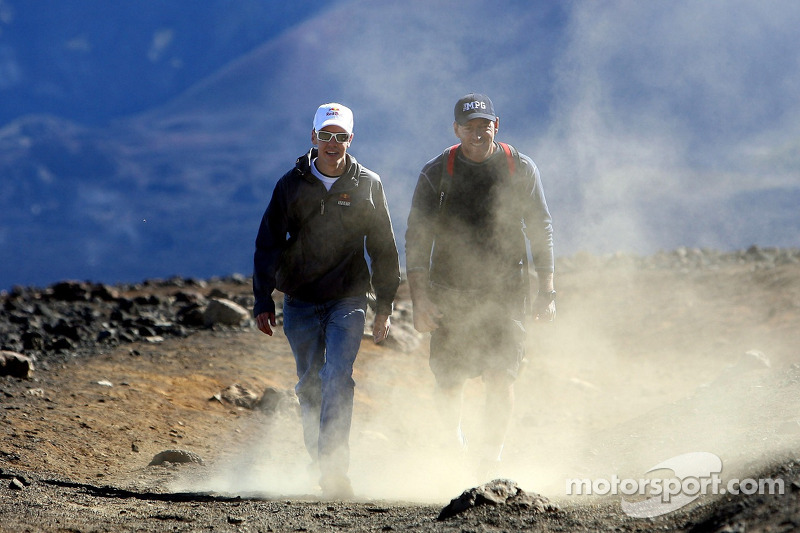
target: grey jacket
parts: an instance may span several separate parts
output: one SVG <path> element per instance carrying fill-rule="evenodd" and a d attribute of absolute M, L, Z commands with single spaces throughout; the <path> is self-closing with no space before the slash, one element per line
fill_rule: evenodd
<path fill-rule="evenodd" d="M 554 272 L 552 221 L 544 194 L 538 168 L 528 156 L 519 153 L 519 166 L 512 176 L 505 156 L 499 148 L 487 161 L 480 163 L 470 162 L 458 151 L 446 201 L 442 207 L 441 183 L 445 162 L 442 154 L 428 162 L 421 171 L 413 197 L 406 234 L 406 263 L 408 272 L 427 272 L 431 284 L 461 290 L 497 291 L 501 296 L 524 284 L 526 244 L 529 239 L 535 271 Z"/>

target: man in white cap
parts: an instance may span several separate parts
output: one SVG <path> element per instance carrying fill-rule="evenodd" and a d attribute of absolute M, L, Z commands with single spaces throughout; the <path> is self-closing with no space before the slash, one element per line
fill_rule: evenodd
<path fill-rule="evenodd" d="M 320 486 L 325 498 L 349 498 L 354 494 L 347 474 L 349 465 L 349 440 L 354 394 L 353 366 L 364 331 L 368 292 L 374 291 L 376 315 L 372 329 L 374 343 L 382 342 L 388 335 L 394 298 L 400 282 L 398 252 L 383 187 L 379 176 L 360 164 L 347 151 L 353 139 L 353 115 L 350 109 L 338 103 L 329 103 L 318 107 L 311 132 L 312 148 L 296 160 L 295 166 L 277 181 L 270 203 L 263 216 L 256 241 L 253 284 L 255 298 L 254 311 L 258 328 L 271 337 L 277 322 L 272 294 L 275 289 L 283 293 L 284 332 L 295 356 L 298 381 L 295 389 L 300 403 L 305 444 L 314 465 L 320 468 Z"/>
<path fill-rule="evenodd" d="M 406 235 L 406 261 L 415 329 L 430 333 L 430 366 L 436 378 L 438 397 L 452 444 L 466 451 L 466 439 L 461 430 L 461 395 L 466 380 L 480 376 L 485 383 L 486 413 L 478 455 L 480 476 L 493 475 L 499 465 L 514 403 L 514 383 L 524 356 L 525 334 L 523 315 L 527 307 L 535 321 L 552 322 L 555 314 L 554 265 L 552 227 L 538 168 L 530 158 L 494 138 L 500 125 L 492 101 L 485 94 L 471 93 L 456 101 L 453 130 L 460 143 L 446 150 L 423 166 L 413 197 Z M 526 237 L 529 241 L 538 281 L 538 294 L 533 305 L 525 305 L 530 296 Z"/>

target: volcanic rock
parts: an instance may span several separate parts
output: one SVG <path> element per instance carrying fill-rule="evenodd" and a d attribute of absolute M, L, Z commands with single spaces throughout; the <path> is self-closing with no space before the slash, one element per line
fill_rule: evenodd
<path fill-rule="evenodd" d="M 221 298 L 215 298 L 210 300 L 204 314 L 204 321 L 206 326 L 212 326 L 215 324 L 219 324 L 231 326 L 237 326 L 249 318 L 249 312 L 241 306 L 230 300 Z"/>
<path fill-rule="evenodd" d="M 460 496 L 454 499 L 445 507 L 441 511 L 437 520 L 444 520 L 472 508 L 483 505 L 512 505 L 524 507 L 539 513 L 554 512 L 558 510 L 558 506 L 552 503 L 546 498 L 535 493 L 529 494 L 520 488 L 514 481 L 503 479 L 497 479 L 480 486 L 464 491 Z"/>
<path fill-rule="evenodd" d="M 9 351 L 0 351 L 0 375 L 28 379 L 32 376 L 34 368 L 33 359 L 22 354 Z"/>
<path fill-rule="evenodd" d="M 188 463 L 203 464 L 203 460 L 200 456 L 193 452 L 182 450 L 166 450 L 155 455 L 149 464 L 149 466 L 156 466 L 168 463 L 183 464 Z"/>

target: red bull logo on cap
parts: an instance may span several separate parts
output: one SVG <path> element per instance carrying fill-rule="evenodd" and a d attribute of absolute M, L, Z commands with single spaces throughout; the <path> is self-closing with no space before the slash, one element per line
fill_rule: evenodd
<path fill-rule="evenodd" d="M 327 125 L 337 125 L 343 128 L 349 133 L 352 133 L 353 125 L 353 118 L 351 110 L 345 106 L 337 103 L 325 104 L 319 107 L 315 115 L 314 122 L 314 126 L 315 130 L 319 131 Z"/>

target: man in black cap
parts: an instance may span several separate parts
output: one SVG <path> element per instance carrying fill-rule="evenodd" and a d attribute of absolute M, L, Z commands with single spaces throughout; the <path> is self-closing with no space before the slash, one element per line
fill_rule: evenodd
<path fill-rule="evenodd" d="M 466 452 L 466 440 L 461 428 L 461 397 L 465 380 L 481 376 L 486 386 L 486 407 L 483 436 L 479 454 L 481 475 L 487 475 L 499 464 L 514 402 L 514 383 L 524 356 L 525 330 L 523 317 L 527 307 L 535 321 L 550 322 L 555 317 L 554 262 L 551 218 L 542 187 L 539 171 L 534 162 L 511 146 L 494 140 L 500 125 L 492 102 L 487 95 L 471 93 L 457 101 L 454 111 L 454 134 L 461 141 L 424 165 L 413 196 L 406 236 L 407 273 L 412 298 L 414 327 L 421 332 L 430 332 L 430 366 L 437 381 L 437 396 L 452 442 Z M 532 306 L 526 305 L 530 294 L 527 238 L 538 279 L 538 294 Z"/>

